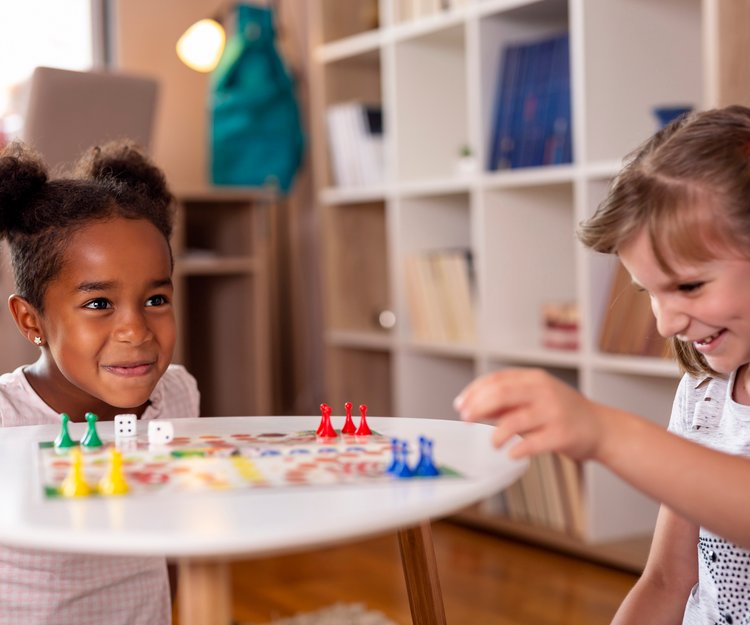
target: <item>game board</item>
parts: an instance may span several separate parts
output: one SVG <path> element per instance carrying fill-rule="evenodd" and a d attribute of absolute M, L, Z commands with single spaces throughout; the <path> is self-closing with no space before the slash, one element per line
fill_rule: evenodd
<path fill-rule="evenodd" d="M 167 445 L 152 445 L 141 435 L 135 438 L 106 441 L 99 447 L 82 449 L 82 468 L 86 483 L 92 486 L 91 495 L 97 495 L 96 487 L 111 465 L 111 450 L 116 448 L 122 455 L 122 471 L 129 487 L 128 496 L 192 490 L 228 490 L 244 488 L 272 488 L 296 486 L 375 483 L 397 479 L 394 475 L 385 471 L 394 464 L 393 441 L 375 432 L 367 436 L 337 433 L 336 438 L 320 438 L 313 429 L 289 433 L 271 432 L 257 434 L 239 433 L 219 435 L 177 436 Z M 59 448 L 52 441 L 39 443 L 39 471 L 44 495 L 49 498 L 61 497 L 61 485 L 70 472 L 73 458 L 79 446 Z M 448 466 L 439 466 L 439 477 L 457 477 L 459 473 Z"/>

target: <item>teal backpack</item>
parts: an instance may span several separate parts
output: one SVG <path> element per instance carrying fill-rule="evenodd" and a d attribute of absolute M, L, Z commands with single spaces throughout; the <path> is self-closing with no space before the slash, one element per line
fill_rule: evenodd
<path fill-rule="evenodd" d="M 235 9 L 236 33 L 228 37 L 227 45 L 211 79 L 211 179 L 215 185 L 275 186 L 284 193 L 288 192 L 301 161 L 304 149 L 304 139 L 293 82 L 275 46 L 275 33 L 272 10 L 268 7 L 237 5 Z"/>

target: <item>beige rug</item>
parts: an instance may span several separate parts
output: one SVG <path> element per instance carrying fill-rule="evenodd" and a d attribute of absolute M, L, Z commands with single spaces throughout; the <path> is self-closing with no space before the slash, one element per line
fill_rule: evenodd
<path fill-rule="evenodd" d="M 361 604 L 336 604 L 317 611 L 303 614 L 274 621 L 263 625 L 398 625 L 389 619 L 379 611 L 369 610 Z"/>

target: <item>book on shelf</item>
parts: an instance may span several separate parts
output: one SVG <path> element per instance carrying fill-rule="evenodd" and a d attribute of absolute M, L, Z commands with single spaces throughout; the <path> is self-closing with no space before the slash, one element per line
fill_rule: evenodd
<path fill-rule="evenodd" d="M 385 181 L 382 106 L 353 102 L 340 103 L 329 106 L 326 111 L 326 122 L 329 150 L 334 181 L 337 186 L 350 187 L 377 186 Z"/>
<path fill-rule="evenodd" d="M 599 337 L 599 348 L 602 352 L 620 354 L 663 357 L 667 355 L 668 349 L 666 340 L 659 336 L 648 294 L 639 290 L 634 286 L 626 269 L 618 263 L 612 282 Z"/>
<path fill-rule="evenodd" d="M 529 468 L 519 479 L 496 496 L 484 501 L 481 507 L 482 512 L 491 516 L 502 516 L 516 522 L 545 528 L 577 538 L 582 538 L 585 534 L 585 515 L 582 483 L 579 463 L 558 454 L 546 453 L 529 458 Z"/>
<path fill-rule="evenodd" d="M 552 457 L 555 466 L 564 509 L 566 532 L 572 536 L 582 539 L 585 535 L 585 520 L 583 487 L 580 464 L 570 458 L 554 453 Z"/>
<path fill-rule="evenodd" d="M 465 249 L 447 249 L 409 255 L 405 260 L 405 283 L 407 304 L 412 331 L 414 338 L 427 341 L 467 343 L 475 339 L 475 318 L 473 300 L 471 252 Z"/>
<path fill-rule="evenodd" d="M 541 39 L 519 43 L 510 43 L 502 48 L 492 117 L 493 121 L 489 143 L 488 170 L 538 166 L 572 162 L 569 36 L 564 33 Z"/>

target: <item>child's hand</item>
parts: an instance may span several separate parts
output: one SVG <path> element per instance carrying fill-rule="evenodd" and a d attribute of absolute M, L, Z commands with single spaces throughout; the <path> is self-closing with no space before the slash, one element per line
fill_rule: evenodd
<path fill-rule="evenodd" d="M 542 370 L 532 369 L 507 369 L 483 376 L 470 383 L 454 401 L 454 406 L 464 421 L 496 420 L 496 428 L 491 439 L 498 448 L 518 433 L 524 439 L 512 447 L 509 454 L 516 458 L 543 452 L 552 451 L 563 453 L 575 459 L 586 459 L 596 456 L 603 434 L 604 408 L 585 398 L 574 389 Z"/>

